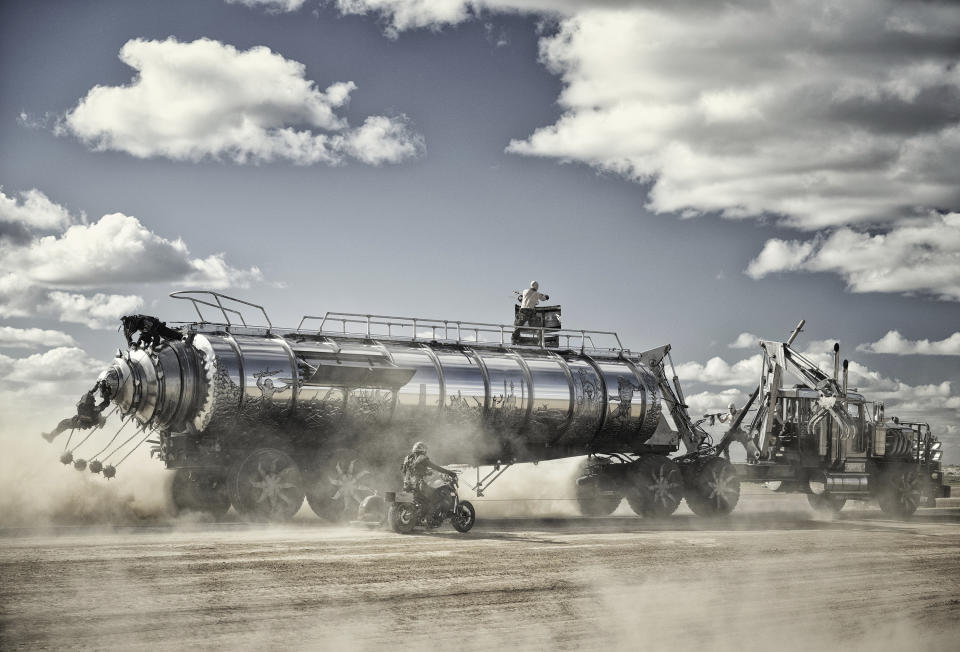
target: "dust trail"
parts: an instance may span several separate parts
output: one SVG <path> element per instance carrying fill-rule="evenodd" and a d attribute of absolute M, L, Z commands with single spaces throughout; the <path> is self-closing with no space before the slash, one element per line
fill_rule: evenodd
<path fill-rule="evenodd" d="M 30 527 L 54 525 L 129 524 L 166 522 L 173 518 L 174 510 L 169 501 L 169 484 L 172 478 L 162 465 L 148 459 L 146 446 L 134 452 L 118 470 L 116 478 L 108 480 L 87 470 L 79 471 L 58 461 L 68 436 L 65 432 L 52 445 L 41 439 L 40 433 L 55 424 L 61 413 L 51 410 L 39 416 L 16 415 L 13 420 L 7 419 L 0 433 L 4 454 L 0 460 L 0 527 Z M 104 430 L 95 434 L 77 453 L 78 458 L 100 450 L 120 424 L 119 419 L 112 417 Z M 72 446 L 79 441 L 75 433 Z"/>

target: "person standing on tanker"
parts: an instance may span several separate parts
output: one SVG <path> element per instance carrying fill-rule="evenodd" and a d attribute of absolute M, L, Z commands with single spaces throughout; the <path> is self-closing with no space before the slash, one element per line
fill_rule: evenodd
<path fill-rule="evenodd" d="M 100 413 L 109 405 L 110 395 L 109 386 L 104 382 L 98 382 L 94 387 L 85 393 L 77 404 L 77 414 L 61 421 L 54 430 L 49 433 L 42 433 L 42 437 L 47 441 L 51 442 L 64 431 L 70 429 L 86 429 L 96 425 L 101 425 L 105 422 Z M 97 405 L 94 393 L 99 390 L 103 400 Z"/>
<path fill-rule="evenodd" d="M 414 493 L 423 503 L 427 514 L 432 514 L 435 501 L 435 491 L 425 483 L 425 479 L 432 470 L 452 476 L 453 472 L 433 463 L 428 457 L 426 444 L 418 441 L 413 447 L 410 453 L 404 458 L 401 468 L 403 475 L 403 484 L 404 490 Z"/>
<path fill-rule="evenodd" d="M 518 343 L 520 336 L 520 326 L 538 325 L 536 317 L 536 310 L 537 304 L 541 301 L 549 300 L 549 296 L 539 292 L 539 282 L 535 280 L 530 283 L 530 287 L 522 292 L 519 299 L 521 306 L 517 314 L 515 321 L 516 328 L 513 334 L 512 339 L 513 343 Z"/>

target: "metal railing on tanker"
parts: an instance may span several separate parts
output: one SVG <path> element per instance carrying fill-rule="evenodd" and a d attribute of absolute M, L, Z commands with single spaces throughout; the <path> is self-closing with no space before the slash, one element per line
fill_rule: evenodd
<path fill-rule="evenodd" d="M 434 341 L 462 345 L 481 344 L 525 346 L 530 344 L 513 344 L 510 338 L 515 329 L 537 333 L 537 342 L 532 346 L 543 349 L 560 348 L 586 350 L 602 350 L 629 353 L 623 346 L 616 332 L 575 329 L 558 329 L 534 326 L 524 326 L 427 318 L 354 313 L 327 312 L 323 316 L 305 315 L 301 320 L 295 332 L 360 337 L 371 339 L 400 339 L 410 341 Z M 600 347 L 595 344 L 594 337 L 612 338 L 610 347 Z M 304 323 L 320 320 L 318 329 L 304 329 Z M 549 345 L 548 339 L 557 338 L 558 343 L 556 347 Z"/>

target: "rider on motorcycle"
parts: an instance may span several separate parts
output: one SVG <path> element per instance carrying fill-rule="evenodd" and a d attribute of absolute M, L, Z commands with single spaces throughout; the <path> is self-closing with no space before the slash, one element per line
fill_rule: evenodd
<path fill-rule="evenodd" d="M 418 497 L 424 506 L 424 514 L 431 514 L 434 510 L 436 490 L 426 484 L 425 479 L 431 470 L 448 475 L 454 475 L 453 472 L 431 462 L 427 454 L 427 448 L 424 442 L 417 442 L 413 447 L 410 453 L 404 458 L 401 468 L 403 474 L 404 490 L 411 492 Z"/>

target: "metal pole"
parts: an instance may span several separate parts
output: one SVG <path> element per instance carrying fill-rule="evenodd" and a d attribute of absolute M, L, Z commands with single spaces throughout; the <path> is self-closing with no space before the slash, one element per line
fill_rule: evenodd
<path fill-rule="evenodd" d="M 801 319 L 800 321 L 787 341 L 787 346 L 791 345 L 796 338 L 802 330 L 802 329 L 805 324 L 805 319 Z"/>

